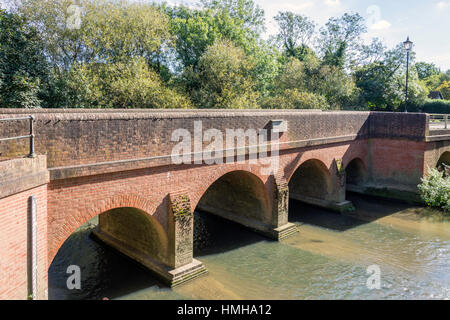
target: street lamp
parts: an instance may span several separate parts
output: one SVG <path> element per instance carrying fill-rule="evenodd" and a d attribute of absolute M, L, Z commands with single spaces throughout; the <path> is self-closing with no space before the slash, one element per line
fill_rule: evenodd
<path fill-rule="evenodd" d="M 407 62 L 406 81 L 405 100 L 405 112 L 407 112 L 408 91 L 408 87 L 409 71 L 409 58 L 410 52 L 413 46 L 413 42 L 410 41 L 408 36 L 406 41 L 403 44 L 405 49 L 407 53 Z"/>

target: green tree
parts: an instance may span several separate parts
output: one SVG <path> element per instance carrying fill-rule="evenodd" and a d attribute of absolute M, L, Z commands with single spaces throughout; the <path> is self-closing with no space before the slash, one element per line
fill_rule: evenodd
<path fill-rule="evenodd" d="M 60 72 L 70 69 L 72 65 L 76 63 L 93 62 L 97 60 L 120 61 L 137 57 L 145 58 L 150 63 L 158 64 L 161 59 L 161 52 L 169 45 L 172 40 L 169 30 L 168 17 L 153 6 L 145 3 L 135 3 L 125 0 L 114 1 L 102 0 L 81 0 L 77 1 L 67 0 L 17 0 L 17 11 L 26 17 L 32 25 L 36 27 L 45 43 L 46 54 L 53 66 L 58 67 Z M 69 26 L 69 22 L 75 14 L 80 14 L 80 25 Z M 79 10 L 70 10 L 75 3 Z"/>
<path fill-rule="evenodd" d="M 361 95 L 362 103 L 375 110 L 403 111 L 404 107 L 406 75 L 406 54 L 401 43 L 393 49 L 386 51 L 382 60 L 369 64 L 363 66 L 357 69 L 354 74 L 356 85 L 360 89 Z M 409 89 L 408 100 L 412 107 L 419 107 L 423 102 L 427 94 L 427 90 L 419 80 L 415 68 L 409 69 Z M 415 53 L 411 52 L 411 62 L 414 63 Z"/>
<path fill-rule="evenodd" d="M 199 88 L 194 93 L 195 100 L 200 108 L 233 108 L 237 109 L 256 108 L 259 94 L 255 90 L 255 83 L 249 75 L 250 71 L 253 67 L 252 63 L 248 60 L 243 50 L 235 46 L 228 40 L 218 40 L 212 46 L 208 47 L 204 54 L 199 61 L 199 71 L 196 75 L 198 78 Z"/>
<path fill-rule="evenodd" d="M 253 31 L 257 35 L 259 35 L 265 31 L 265 19 L 264 10 L 259 7 L 253 0 L 200 0 L 204 8 L 223 11 L 228 13 L 231 18 L 236 21 L 244 28 Z"/>
<path fill-rule="evenodd" d="M 443 81 L 443 82 L 438 88 L 437 86 L 437 90 L 441 92 L 445 100 L 450 100 L 450 81 Z"/>
<path fill-rule="evenodd" d="M 177 57 L 181 63 L 179 70 L 191 67 L 195 70 L 197 68 L 200 58 L 209 46 L 219 39 L 226 38 L 243 47 L 248 43 L 248 29 L 243 28 L 239 21 L 235 20 L 226 12 L 221 10 L 203 9 L 193 9 L 182 6 L 179 7 L 169 8 L 169 13 L 171 17 L 171 29 L 176 38 L 176 49 Z"/>
<path fill-rule="evenodd" d="M 340 68 L 344 68 L 346 66 L 351 66 L 355 63 L 352 58 L 357 55 L 361 47 L 361 35 L 366 32 L 366 28 L 364 20 L 358 13 L 352 14 L 345 13 L 342 17 L 336 18 L 330 18 L 324 27 L 320 30 L 319 49 L 326 64 Z"/>
<path fill-rule="evenodd" d="M 149 66 L 143 58 L 136 58 L 126 62 L 102 63 L 97 62 L 87 64 L 75 65 L 71 71 L 67 85 L 72 93 L 78 93 L 78 96 L 73 96 L 72 99 L 78 99 L 82 107 L 119 108 L 187 108 L 191 107 L 190 101 L 183 95 L 174 90 L 167 87 L 156 72 Z"/>
<path fill-rule="evenodd" d="M 269 109 L 313 109 L 326 110 L 330 108 L 330 107 L 325 97 L 319 94 L 315 93 L 307 92 L 296 89 L 287 89 L 282 92 L 276 95 L 271 97 L 267 97 L 262 99 L 261 104 L 262 108 Z"/>
<path fill-rule="evenodd" d="M 434 91 L 439 89 L 437 89 L 442 83 L 443 85 L 443 74 L 433 74 L 421 80 L 422 84 L 427 87 L 429 91 Z"/>
<path fill-rule="evenodd" d="M 45 59 L 42 42 L 40 40 L 37 31 L 33 28 L 28 27 L 25 19 L 17 15 L 0 10 L 0 107 L 7 108 L 31 108 L 40 107 L 45 93 L 44 85 L 48 80 L 48 66 Z"/>
<path fill-rule="evenodd" d="M 98 105 L 107 107 L 114 103 L 116 107 L 160 107 L 164 105 L 161 101 L 167 100 L 169 104 L 180 95 L 179 90 L 175 90 L 169 76 L 167 59 L 173 40 L 169 27 L 169 17 L 155 6 L 145 3 L 135 3 L 124 0 L 115 1 L 101 0 L 81 0 L 75 3 L 83 10 L 79 11 L 81 19 L 79 25 L 70 27 L 69 22 L 73 13 L 70 9 L 73 2 L 68 0 L 19 0 L 17 11 L 31 20 L 30 24 L 36 27 L 45 45 L 45 54 L 52 66 L 52 83 L 49 87 L 47 100 L 50 107 L 74 107 Z M 122 96 L 127 90 L 117 91 L 117 97 L 111 94 L 114 83 L 130 84 L 129 101 Z M 97 72 L 112 82 L 108 86 L 91 72 Z M 142 97 L 149 97 L 149 103 L 143 103 Z M 161 74 L 167 82 L 162 83 Z M 147 67 L 142 66 L 142 62 L 146 63 Z M 180 106 L 187 106 L 183 101 Z M 78 85 L 74 79 L 81 82 Z"/>
<path fill-rule="evenodd" d="M 422 80 L 431 76 L 436 75 L 440 75 L 441 73 L 439 69 L 435 64 L 431 63 L 422 62 L 418 62 L 414 65 L 417 71 L 419 79 Z"/>
<path fill-rule="evenodd" d="M 283 94 L 287 90 L 295 89 L 301 92 L 315 93 L 325 98 L 327 102 L 319 109 L 340 109 L 348 106 L 353 103 L 355 88 L 353 81 L 344 71 L 334 66 L 323 65 L 317 57 L 311 54 L 305 57 L 304 62 L 294 58 L 291 58 L 284 68 L 278 79 L 278 91 Z"/>
<path fill-rule="evenodd" d="M 295 57 L 302 60 L 306 54 L 310 53 L 311 40 L 315 30 L 316 24 L 308 18 L 308 17 L 290 12 L 279 12 L 277 16 L 275 16 L 275 20 L 278 24 L 279 28 L 279 32 L 276 37 L 277 42 L 284 50 L 288 57 Z"/>
<path fill-rule="evenodd" d="M 199 88 L 198 77 L 194 76 L 199 70 L 199 62 L 208 47 L 220 40 L 228 40 L 243 50 L 248 59 L 252 61 L 253 68 L 249 71 L 252 77 L 256 82 L 257 89 L 262 95 L 266 95 L 270 91 L 279 69 L 279 54 L 274 48 L 263 41 L 254 30 L 258 24 L 251 26 L 250 21 L 259 21 L 259 11 L 248 15 L 249 9 L 244 9 L 254 1 L 233 1 L 225 2 L 221 5 L 213 1 L 208 4 L 206 8 L 194 9 L 181 6 L 166 9 L 171 19 L 171 28 L 176 40 L 176 54 L 178 61 L 176 70 L 181 76 L 181 80 L 187 92 L 191 93 Z M 233 4 L 231 11 L 226 6 Z M 246 15 L 254 18 L 244 19 Z"/>

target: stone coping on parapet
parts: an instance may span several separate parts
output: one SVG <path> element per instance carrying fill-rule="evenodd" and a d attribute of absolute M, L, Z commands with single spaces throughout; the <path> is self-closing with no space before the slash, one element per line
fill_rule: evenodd
<path fill-rule="evenodd" d="M 27 113 L 93 113 L 91 112 L 100 113 L 118 113 L 122 112 L 131 113 L 138 112 L 151 113 L 167 111 L 172 112 L 243 112 L 265 112 L 270 111 L 293 112 L 329 112 L 321 109 L 200 109 L 182 109 L 172 108 L 162 109 L 140 108 L 131 108 L 127 109 L 115 108 L 33 108 L 0 108 L 0 113 L 6 113 L 11 114 L 18 113 L 22 114 Z"/>
<path fill-rule="evenodd" d="M 49 182 L 49 172 L 47 169 L 46 156 L 37 156 L 34 158 L 21 158 L 6 160 L 0 162 L 0 199 L 8 196 L 46 184 Z"/>
<path fill-rule="evenodd" d="M 102 114 L 115 115 L 132 114 L 142 116 L 147 115 L 153 117 L 176 117 L 174 118 L 182 117 L 184 113 L 191 117 L 194 114 L 204 117 L 221 115 L 232 116 L 246 116 L 254 114 L 257 115 L 298 114 L 318 113 L 325 114 L 389 114 L 396 115 L 400 114 L 405 115 L 405 113 L 376 111 L 359 111 L 337 110 L 303 109 L 85 109 L 81 108 L 77 109 L 58 109 L 54 108 L 50 109 L 45 109 L 41 108 L 33 109 L 0 108 L 0 118 L 3 115 L 22 115 L 26 114 L 39 115 L 56 115 L 60 114 L 69 115 L 78 115 L 93 114 L 98 115 Z M 415 113 L 411 112 L 406 115 L 415 115 L 419 114 L 428 115 L 424 113 Z"/>
<path fill-rule="evenodd" d="M 298 116 L 319 115 L 324 117 L 331 116 L 339 116 L 343 117 L 353 115 L 360 115 L 369 117 L 372 115 L 384 116 L 391 115 L 393 116 L 406 115 L 392 112 L 354 111 L 323 111 L 316 109 L 0 109 L 0 118 L 12 118 L 13 116 L 34 115 L 36 121 L 83 121 L 106 120 L 123 120 L 152 119 L 156 120 L 163 119 L 188 119 L 211 118 L 250 117 L 270 117 L 277 119 L 281 117 Z M 427 114 L 421 113 L 408 113 L 407 116 L 414 116 L 420 115 L 427 116 Z"/>
<path fill-rule="evenodd" d="M 221 118 L 244 117 L 271 117 L 275 119 L 285 116 L 296 116 L 319 115 L 326 117 L 336 115 L 340 116 L 351 115 L 362 115 L 369 116 L 371 112 L 361 112 L 343 111 L 325 112 L 305 110 L 241 110 L 237 111 L 233 110 L 212 110 L 205 111 L 191 110 L 175 111 L 173 110 L 145 112 L 141 111 L 127 112 L 118 111 L 112 112 L 36 112 L 30 111 L 23 113 L 3 113 L 0 109 L 0 118 L 8 118 L 16 115 L 31 114 L 35 116 L 35 121 L 46 121 L 44 120 L 54 121 L 61 120 L 72 121 L 117 120 L 160 119 L 179 119 L 188 118 L 192 119 L 207 118 Z"/>

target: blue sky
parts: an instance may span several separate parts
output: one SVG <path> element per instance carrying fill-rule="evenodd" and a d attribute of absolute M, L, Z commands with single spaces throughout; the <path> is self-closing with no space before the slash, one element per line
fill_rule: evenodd
<path fill-rule="evenodd" d="M 273 16 L 279 11 L 287 10 L 306 15 L 314 19 L 319 25 L 323 25 L 330 17 L 339 16 L 346 12 L 358 12 L 366 19 L 368 26 L 368 33 L 365 37 L 366 41 L 373 37 L 378 37 L 383 40 L 388 47 L 392 47 L 405 40 L 408 35 L 415 45 L 415 50 L 419 61 L 433 62 L 444 71 L 450 68 L 450 0 L 345 0 L 255 0 L 265 11 L 266 15 L 268 35 L 276 32 L 276 25 L 273 20 Z M 175 3 L 194 4 L 198 1 L 185 1 L 172 0 L 166 2 Z"/>

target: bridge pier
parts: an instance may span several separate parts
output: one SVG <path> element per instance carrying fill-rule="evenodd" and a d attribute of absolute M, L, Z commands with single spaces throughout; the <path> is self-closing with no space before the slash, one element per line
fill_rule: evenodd
<path fill-rule="evenodd" d="M 166 278 L 169 282 L 171 286 L 175 286 L 187 281 L 194 279 L 208 272 L 203 264 L 199 261 L 193 258 L 193 237 L 194 219 L 189 196 L 186 191 L 180 191 L 169 194 L 170 199 L 169 214 L 170 218 L 169 223 L 169 253 L 170 263 L 169 265 L 172 269 Z"/>
<path fill-rule="evenodd" d="M 280 240 L 288 237 L 298 232 L 297 227 L 292 223 L 288 223 L 288 216 L 289 208 L 288 210 L 289 200 L 289 186 L 285 178 L 279 172 L 274 175 L 276 189 L 275 189 L 272 209 L 272 222 L 273 228 L 269 234 L 269 236 L 277 240 Z"/>

